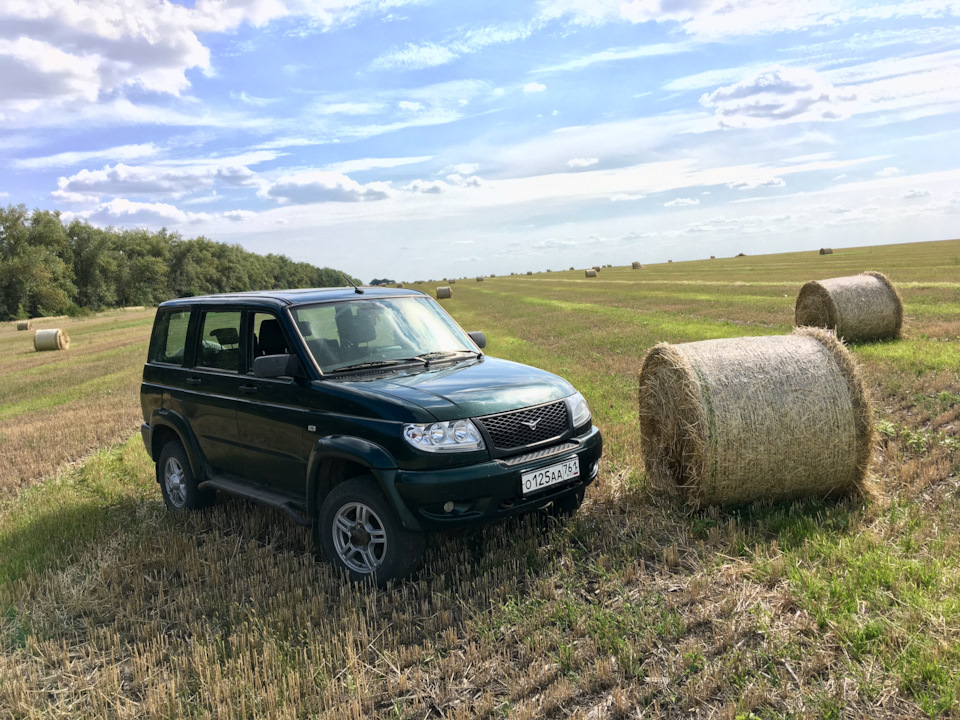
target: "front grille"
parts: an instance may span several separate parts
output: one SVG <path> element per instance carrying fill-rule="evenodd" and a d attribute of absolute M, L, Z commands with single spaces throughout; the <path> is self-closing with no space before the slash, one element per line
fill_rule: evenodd
<path fill-rule="evenodd" d="M 535 451 L 512 457 L 498 461 L 508 467 L 526 463 L 569 452 L 575 450 L 581 446 L 578 442 L 568 442 L 557 445 L 554 445 Z"/>
<path fill-rule="evenodd" d="M 566 432 L 568 426 L 566 402 L 561 401 L 551 404 L 495 415 L 479 418 L 478 421 L 489 436 L 496 450 L 505 451 L 526 447 L 559 437 Z"/>

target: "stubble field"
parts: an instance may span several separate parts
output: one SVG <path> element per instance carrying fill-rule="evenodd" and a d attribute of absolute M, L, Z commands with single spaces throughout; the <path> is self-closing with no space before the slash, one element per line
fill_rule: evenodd
<path fill-rule="evenodd" d="M 346 585 L 313 556 L 309 533 L 267 510 L 224 498 L 210 511 L 179 518 L 166 513 L 138 435 L 139 411 L 137 388 L 152 317 L 151 310 L 34 325 L 67 329 L 73 343 L 67 352 L 35 354 L 28 334 L 0 326 L 0 690 L 0 718 L 476 718 L 716 717 L 721 718 L 960 717 L 960 481 L 960 241 L 844 250 L 656 265 L 639 270 L 605 267 L 595 279 L 570 271 L 459 281 L 445 306 L 466 329 L 486 331 L 489 354 L 537 365 L 567 377 L 587 397 L 606 442 L 601 474 L 576 518 L 563 524 L 535 516 L 463 535 L 430 539 L 426 566 L 413 578 L 383 590 Z M 853 274 L 877 269 L 893 279 L 906 304 L 905 339 L 852 346 L 873 396 L 879 436 L 875 499 L 772 504 L 690 513 L 646 487 L 636 412 L 636 378 L 643 352 L 656 343 L 790 332 L 795 295 L 805 280 Z"/>

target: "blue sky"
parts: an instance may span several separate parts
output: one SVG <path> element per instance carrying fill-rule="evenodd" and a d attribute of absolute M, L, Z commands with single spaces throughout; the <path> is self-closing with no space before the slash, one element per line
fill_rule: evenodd
<path fill-rule="evenodd" d="M 960 237 L 960 2 L 949 0 L 792 0 L 556 0 L 552 2 L 455 2 L 451 0 L 218 0 L 175 3 L 143 0 L 3 0 L 0 11 L 0 202 L 61 211 L 65 220 L 81 218 L 97 225 L 159 227 L 342 269 L 362 278 L 425 279 L 696 258 Z"/>

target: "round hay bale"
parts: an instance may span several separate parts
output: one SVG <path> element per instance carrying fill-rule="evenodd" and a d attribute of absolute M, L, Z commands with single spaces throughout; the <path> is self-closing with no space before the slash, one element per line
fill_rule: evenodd
<path fill-rule="evenodd" d="M 65 350 L 69 348 L 70 341 L 66 332 L 60 329 L 44 329 L 36 331 L 34 338 L 34 346 L 36 351 L 52 351 Z"/>
<path fill-rule="evenodd" d="M 450 286 L 451 285 L 456 283 L 456 279 L 450 279 L 449 282 Z"/>
<path fill-rule="evenodd" d="M 31 320 L 21 320 L 16 322 L 17 331 L 26 331 L 31 329 Z"/>
<path fill-rule="evenodd" d="M 886 276 L 878 272 L 868 272 L 860 275 L 806 282 L 799 291 L 795 307 L 795 323 L 798 327 L 807 326 L 829 328 L 847 342 L 900 337 L 903 319 L 903 302 L 897 290 Z"/>
<path fill-rule="evenodd" d="M 833 254 L 833 249 L 829 248 L 822 248 L 818 251 L 820 255 L 824 255 Z"/>
<path fill-rule="evenodd" d="M 643 265 L 638 261 L 633 261 L 631 267 L 633 269 L 642 269 Z"/>
<path fill-rule="evenodd" d="M 583 272 L 585 272 L 585 277 L 597 277 L 597 271 L 594 269 L 587 269 Z"/>
<path fill-rule="evenodd" d="M 448 299 L 452 297 L 452 289 L 448 286 L 441 286 L 436 288 L 436 297 L 439 299 Z"/>
<path fill-rule="evenodd" d="M 533 274 L 533 272 L 532 271 L 528 271 L 527 270 L 526 275 L 528 275 L 528 276 Z"/>
<path fill-rule="evenodd" d="M 715 257 L 716 256 L 712 255 L 711 254 L 710 259 L 715 259 Z"/>
<path fill-rule="evenodd" d="M 593 269 L 597 271 L 598 272 L 600 272 L 602 268 L 600 267 L 602 266 L 593 266 Z"/>
<path fill-rule="evenodd" d="M 807 496 L 826 497 L 858 491 L 865 494 L 874 438 L 871 408 L 855 361 L 837 337 L 822 329 L 802 328 L 790 335 L 712 340 L 674 345 L 662 343 L 645 354 L 639 378 L 639 410 L 641 445 L 648 477 L 660 491 L 679 492 L 690 506 L 733 505 L 762 499 L 781 500 Z"/>
<path fill-rule="evenodd" d="M 482 276 L 477 276 L 476 279 L 477 282 L 482 282 L 484 281 L 484 277 Z"/>

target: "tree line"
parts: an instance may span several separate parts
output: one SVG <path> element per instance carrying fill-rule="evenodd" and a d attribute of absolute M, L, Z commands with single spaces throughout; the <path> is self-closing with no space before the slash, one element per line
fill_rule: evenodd
<path fill-rule="evenodd" d="M 176 232 L 115 228 L 99 228 L 77 219 L 64 226 L 57 211 L 29 210 L 23 204 L 0 209 L 0 320 L 23 319 L 48 315 L 74 314 L 114 307 L 155 304 L 170 298 L 216 293 L 266 289 L 338 286 L 360 281 L 340 271 L 292 260 L 281 254 L 258 255 L 235 245 L 215 242 L 203 237 L 184 239 Z"/>

